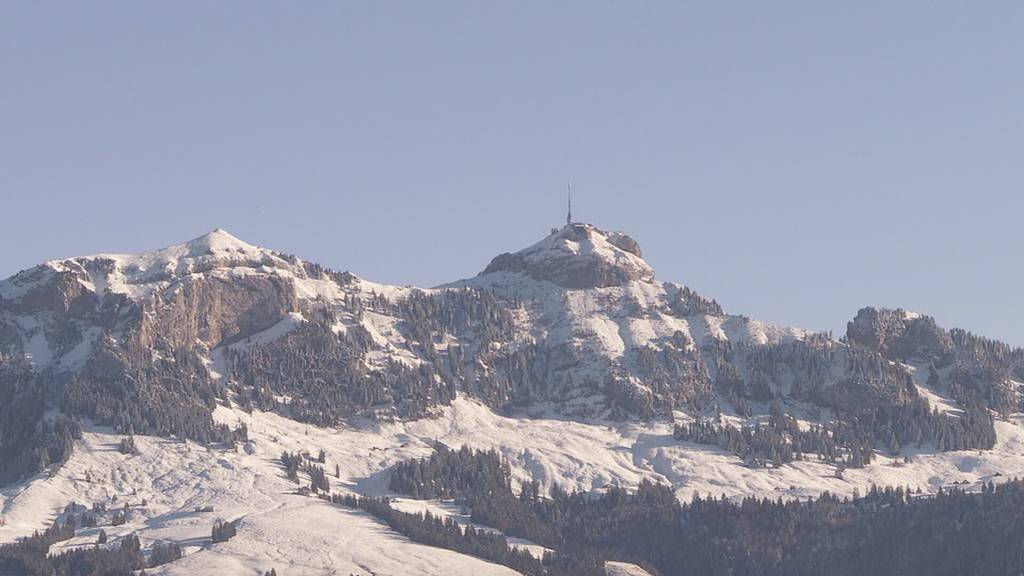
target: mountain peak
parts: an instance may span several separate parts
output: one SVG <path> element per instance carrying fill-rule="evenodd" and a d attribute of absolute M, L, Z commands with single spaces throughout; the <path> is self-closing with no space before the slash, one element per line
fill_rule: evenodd
<path fill-rule="evenodd" d="M 187 242 L 183 245 L 188 248 L 189 256 L 196 257 L 206 254 L 222 252 L 255 253 L 259 251 L 257 247 L 243 241 L 221 228 L 217 228 L 210 232 Z"/>
<path fill-rule="evenodd" d="M 98 293 L 110 291 L 135 296 L 145 295 L 169 280 L 194 273 L 271 265 L 281 261 L 271 251 L 246 243 L 220 227 L 206 234 L 186 242 L 151 251 L 127 254 L 105 253 L 53 260 L 0 281 L 0 297 L 17 301 L 37 290 L 47 291 L 55 278 L 66 277 L 92 291 Z M 57 290 L 55 298 L 63 298 L 61 291 Z"/>
<path fill-rule="evenodd" d="M 630 236 L 622 232 L 606 231 L 588 223 L 569 223 L 559 229 L 553 229 L 549 235 L 534 245 L 514 253 L 505 253 L 494 258 L 481 275 L 501 272 L 520 273 L 535 279 L 549 281 L 565 288 L 576 289 L 619 286 L 636 281 L 653 281 L 654 271 L 643 259 L 639 244 Z"/>

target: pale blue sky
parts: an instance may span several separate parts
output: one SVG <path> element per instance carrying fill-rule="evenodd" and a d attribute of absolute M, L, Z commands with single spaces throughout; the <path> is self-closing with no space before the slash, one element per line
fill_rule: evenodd
<path fill-rule="evenodd" d="M 1017 345 L 1024 344 L 1020 224 L 1024 207 L 1024 4 L 1017 2 L 468 2 L 166 2 L 21 2 L 0 3 L 0 277 L 51 258 L 104 251 L 141 251 L 183 241 L 220 226 L 244 239 L 388 283 L 432 285 L 477 273 L 497 253 L 529 245 L 563 220 L 565 180 L 574 180 L 578 219 L 634 234 L 660 278 L 687 283 L 735 312 L 770 321 L 840 332 L 861 305 L 903 306 Z"/>

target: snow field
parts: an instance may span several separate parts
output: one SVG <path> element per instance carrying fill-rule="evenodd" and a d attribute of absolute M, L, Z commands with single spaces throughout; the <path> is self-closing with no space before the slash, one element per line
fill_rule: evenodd
<path fill-rule="evenodd" d="M 91 544 L 102 527 L 113 541 L 129 533 L 137 533 L 146 549 L 158 540 L 175 541 L 183 545 L 187 557 L 153 572 L 160 574 L 197 573 L 254 574 L 274 567 L 289 574 L 353 573 L 404 574 L 508 574 L 512 571 L 474 558 L 411 543 L 364 514 L 295 494 L 297 486 L 286 478 L 278 462 L 282 451 L 326 452 L 325 467 L 334 490 L 374 495 L 388 494 L 386 469 L 401 460 L 429 455 L 435 439 L 455 448 L 466 444 L 481 449 L 496 449 L 511 462 L 515 484 L 535 477 L 547 488 L 556 482 L 567 489 L 598 490 L 610 485 L 634 487 L 643 477 L 672 484 L 683 501 L 699 494 L 801 498 L 827 491 L 844 495 L 866 492 L 872 484 L 910 486 L 930 493 L 955 481 L 976 487 L 978 482 L 1024 476 L 1024 417 L 996 423 L 999 440 L 994 450 L 935 453 L 912 450 L 912 463 L 882 455 L 868 468 L 846 470 L 843 479 L 836 478 L 832 466 L 811 461 L 799 462 L 776 469 L 746 469 L 737 457 L 712 447 L 675 442 L 669 423 L 621 424 L 499 416 L 474 400 L 460 397 L 437 418 L 381 424 L 362 422 L 339 428 L 324 428 L 298 423 L 274 414 L 219 407 L 215 415 L 222 422 L 247 424 L 252 442 L 233 451 L 210 449 L 188 442 L 137 435 L 138 455 L 123 455 L 116 448 L 122 436 L 101 428 L 88 429 L 69 462 L 50 477 L 41 476 L 3 490 L 0 496 L 4 522 L 0 529 L 0 541 L 9 541 L 47 527 L 71 501 L 87 506 L 103 501 L 110 511 L 96 528 L 80 529 L 76 538 L 53 548 Z M 238 535 L 227 542 L 212 545 L 209 532 L 216 518 L 239 521 Z M 400 500 L 398 508 L 459 516 L 461 512 L 446 503 Z M 128 503 L 127 523 L 117 527 L 109 526 L 109 515 Z M 197 512 L 210 506 L 214 512 Z"/>

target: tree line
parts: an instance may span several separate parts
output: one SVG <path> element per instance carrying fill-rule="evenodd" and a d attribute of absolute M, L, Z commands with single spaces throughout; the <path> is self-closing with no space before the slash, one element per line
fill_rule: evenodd
<path fill-rule="evenodd" d="M 810 424 L 807 430 L 802 429 L 796 419 L 783 411 L 778 401 L 771 402 L 768 421 L 738 426 L 723 422 L 720 414 L 674 425 L 674 436 L 677 440 L 716 445 L 741 457 L 746 465 L 753 467 L 780 466 L 812 455 L 825 462 L 853 468 L 863 467 L 874 460 L 877 448 L 885 449 L 897 456 L 904 447 L 913 446 L 920 448 L 926 443 L 932 443 L 939 451 L 974 449 L 992 449 L 996 440 L 993 417 L 984 406 L 970 405 L 959 415 L 944 414 L 931 407 L 925 398 L 917 397 L 906 405 L 885 406 L 859 411 L 855 417 L 844 418 L 842 412 L 835 420 Z"/>
<path fill-rule="evenodd" d="M 598 556 L 546 552 L 539 560 L 526 550 L 510 546 L 505 536 L 499 533 L 475 528 L 471 525 L 461 526 L 452 518 L 435 516 L 430 513 L 406 513 L 394 509 L 387 498 L 362 497 L 349 494 L 332 494 L 329 498 L 333 503 L 365 511 L 377 518 L 399 533 L 418 543 L 443 548 L 470 555 L 508 567 L 527 576 L 595 576 L 604 574 L 604 561 Z"/>
<path fill-rule="evenodd" d="M 842 498 L 826 493 L 806 501 L 747 497 L 741 500 L 696 495 L 690 503 L 679 503 L 672 488 L 644 480 L 634 492 L 612 486 L 603 494 L 567 492 L 555 486 L 544 496 L 535 483 L 525 485 L 515 494 L 495 452 L 448 450 L 397 468 L 392 487 L 420 486 L 422 498 L 452 493 L 457 501 L 470 508 L 473 521 L 581 557 L 622 560 L 652 567 L 665 576 L 722 575 L 905 575 L 1017 574 L 1024 569 L 1024 482 L 1015 479 L 1002 485 L 983 484 L 977 493 L 956 487 L 928 497 L 904 488 L 872 488 L 864 497 Z"/>

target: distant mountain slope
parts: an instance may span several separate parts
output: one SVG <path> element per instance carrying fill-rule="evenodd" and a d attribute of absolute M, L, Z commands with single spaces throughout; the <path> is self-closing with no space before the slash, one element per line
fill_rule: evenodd
<path fill-rule="evenodd" d="M 569 224 L 522 251 L 497 256 L 478 276 L 433 289 L 385 286 L 246 243 L 220 230 L 178 246 L 136 255 L 100 255 L 51 261 L 0 282 L 0 394 L 12 399 L 0 424 L 0 457 L 7 482 L 66 458 L 82 416 L 127 432 L 189 437 L 201 441 L 228 441 L 245 435 L 212 420 L 214 406 L 228 401 L 323 425 L 357 416 L 410 419 L 431 415 L 463 392 L 496 409 L 575 418 L 660 419 L 767 415 L 771 404 L 827 427 L 825 434 L 839 446 L 823 448 L 848 465 L 861 466 L 874 448 L 933 441 L 946 448 L 991 447 L 994 433 L 988 407 L 1004 414 L 1020 409 L 1021 352 L 959 331 L 943 332 L 929 320 L 887 311 L 862 310 L 845 340 L 726 314 L 718 303 L 682 285 L 657 281 L 635 239 L 586 224 Z M 969 417 L 935 416 L 912 376 L 914 359 L 934 373 L 933 384 L 947 388 Z M 794 444 L 778 429 L 774 443 Z"/>
<path fill-rule="evenodd" d="M 499 255 L 477 276 L 433 288 L 391 287 L 248 244 L 220 230 L 178 246 L 135 255 L 99 255 L 51 261 L 0 282 L 0 544 L 45 528 L 54 520 L 96 520 L 50 548 L 53 553 L 79 548 L 94 550 L 101 529 L 115 540 L 139 534 L 143 553 L 153 556 L 159 541 L 179 542 L 186 557 L 152 569 L 154 573 L 261 571 L 277 565 L 280 573 L 317 574 L 328 570 L 425 574 L 514 572 L 481 559 L 416 544 L 367 516 L 323 502 L 310 493 L 313 468 L 303 468 L 296 485 L 287 477 L 281 452 L 323 454 L 331 493 L 401 497 L 395 510 L 427 511 L 468 526 L 467 513 L 448 502 L 410 500 L 387 487 L 398 463 L 430 454 L 435 443 L 495 450 L 507 463 L 508 489 L 532 494 L 632 490 L 645 479 L 667 484 L 681 501 L 705 494 L 786 498 L 865 492 L 876 482 L 935 492 L 952 486 L 974 488 L 1024 473 L 1021 383 L 1024 379 L 1024 351 L 959 330 L 944 330 L 929 317 L 900 310 L 863 308 L 841 338 L 727 314 L 718 303 L 684 285 L 658 280 L 634 238 L 586 224 L 569 224 L 521 251 Z M 212 542 L 210 505 L 226 520 L 238 519 L 236 538 Z M 607 572 L 645 574 L 637 565 L 609 562 Z M 542 553 L 536 543 L 512 541 L 514 548 Z M 318 521 L 326 534 L 308 537 L 310 523 Z M 638 563 L 641 557 L 601 557 Z"/>

